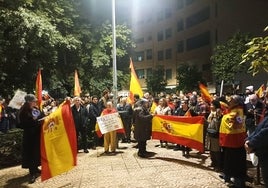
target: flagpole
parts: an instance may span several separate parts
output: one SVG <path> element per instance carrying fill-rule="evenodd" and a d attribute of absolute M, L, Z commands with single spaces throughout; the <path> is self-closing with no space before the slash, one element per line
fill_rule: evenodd
<path fill-rule="evenodd" d="M 113 54 L 112 52 L 113 58 L 113 90 L 114 104 L 116 107 L 117 99 L 117 74 L 116 57 L 116 37 L 115 20 L 115 0 L 112 0 L 112 29 L 113 45 Z"/>

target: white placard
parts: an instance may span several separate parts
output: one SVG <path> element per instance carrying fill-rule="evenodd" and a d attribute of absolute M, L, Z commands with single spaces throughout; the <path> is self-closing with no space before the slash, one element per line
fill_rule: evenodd
<path fill-rule="evenodd" d="M 20 109 L 23 104 L 25 101 L 24 97 L 25 97 L 27 93 L 18 89 L 15 93 L 15 94 L 9 103 L 9 105 L 8 106 L 15 109 Z"/>
<path fill-rule="evenodd" d="M 97 117 L 97 121 L 101 132 L 103 134 L 116 130 L 124 128 L 123 127 L 123 125 L 119 115 L 117 111 L 116 113 L 106 114 L 108 115 L 103 115 L 99 117 Z"/>

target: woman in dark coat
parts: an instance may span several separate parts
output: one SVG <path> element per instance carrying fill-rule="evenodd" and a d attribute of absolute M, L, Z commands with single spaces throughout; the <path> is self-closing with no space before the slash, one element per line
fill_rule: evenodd
<path fill-rule="evenodd" d="M 25 97 L 25 102 L 23 106 L 21 108 L 19 112 L 19 119 L 20 127 L 24 130 L 23 132 L 22 153 L 22 168 L 28 168 L 29 170 L 30 176 L 29 183 L 34 183 L 36 178 L 40 175 L 40 171 L 37 167 L 41 165 L 40 152 L 40 139 L 41 123 L 37 120 L 40 116 L 40 111 L 36 109 L 37 102 L 36 104 L 37 100 L 36 97 L 32 94 L 27 94 Z"/>
<path fill-rule="evenodd" d="M 134 108 L 133 121 L 134 127 L 134 138 L 137 140 L 138 144 L 138 156 L 144 158 L 148 157 L 147 156 L 146 145 L 146 141 L 151 139 L 152 127 L 152 120 L 153 116 L 149 111 L 149 104 L 148 100 L 144 99 L 143 98 L 140 102 L 140 104 L 138 107 Z"/>

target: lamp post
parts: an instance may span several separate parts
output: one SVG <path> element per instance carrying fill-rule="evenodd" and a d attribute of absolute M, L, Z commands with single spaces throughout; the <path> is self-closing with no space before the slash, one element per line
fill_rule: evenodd
<path fill-rule="evenodd" d="M 112 53 L 113 59 L 113 89 L 112 93 L 113 92 L 114 104 L 116 107 L 117 99 L 117 92 L 118 94 L 117 87 L 117 74 L 116 57 L 116 36 L 115 15 L 115 0 L 112 0 L 112 29 L 113 45 L 113 49 Z"/>

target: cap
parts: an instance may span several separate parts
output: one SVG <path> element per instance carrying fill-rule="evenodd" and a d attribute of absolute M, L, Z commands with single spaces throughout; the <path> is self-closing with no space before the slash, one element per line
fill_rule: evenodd
<path fill-rule="evenodd" d="M 35 95 L 31 94 L 27 94 L 24 98 L 26 103 L 27 102 L 32 102 L 37 101 L 37 99 Z"/>
<path fill-rule="evenodd" d="M 253 86 L 247 86 L 246 89 L 252 92 L 253 92 Z"/>

